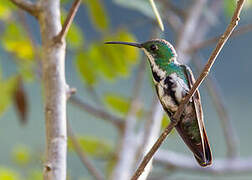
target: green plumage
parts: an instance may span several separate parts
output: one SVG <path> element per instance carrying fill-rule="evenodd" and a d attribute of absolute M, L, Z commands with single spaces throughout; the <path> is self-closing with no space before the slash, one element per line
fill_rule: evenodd
<path fill-rule="evenodd" d="M 162 105 L 167 114 L 172 118 L 173 114 L 177 111 L 179 105 L 182 100 L 187 94 L 191 88 L 195 80 L 191 71 L 187 66 L 179 64 L 176 59 L 177 57 L 176 51 L 170 43 L 162 39 L 155 39 L 141 44 L 137 43 L 117 42 L 107 42 L 107 44 L 123 44 L 137 47 L 143 49 L 148 58 L 151 68 L 153 76 L 153 80 L 156 87 L 157 94 Z M 184 141 L 193 153 L 196 159 L 201 166 L 209 166 L 212 162 L 212 158 L 210 146 L 207 137 L 203 120 L 203 114 L 201 104 L 199 91 L 197 90 L 194 95 L 190 101 L 186 106 L 184 111 L 181 116 L 181 118 L 176 127 L 176 129 Z"/>

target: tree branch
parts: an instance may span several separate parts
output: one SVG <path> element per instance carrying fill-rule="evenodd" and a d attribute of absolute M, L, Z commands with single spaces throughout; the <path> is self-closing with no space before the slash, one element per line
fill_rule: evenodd
<path fill-rule="evenodd" d="M 140 148 L 142 149 L 141 156 L 140 160 L 142 160 L 143 158 L 148 152 L 152 146 L 155 142 L 158 137 L 161 127 L 162 120 L 163 114 L 164 113 L 161 105 L 156 96 L 155 98 L 156 100 L 152 107 L 153 107 L 153 110 L 151 114 L 150 120 L 146 122 L 147 124 L 143 136 L 143 142 Z M 150 161 L 146 167 L 144 172 L 143 172 L 139 178 L 139 180 L 143 180 L 147 179 L 148 176 L 151 171 L 152 165 L 152 160 L 150 160 Z M 142 161 L 138 162 L 140 163 Z M 138 152 L 137 154 L 139 154 Z"/>
<path fill-rule="evenodd" d="M 58 42 L 62 42 L 62 41 L 65 37 L 67 34 L 72 23 L 78 9 L 80 5 L 81 1 L 82 0 L 75 0 L 73 3 L 71 8 L 63 25 L 62 29 L 59 34 L 55 37 L 55 41 Z"/>
<path fill-rule="evenodd" d="M 112 179 L 117 180 L 117 179 L 124 180 L 125 180 L 129 179 L 130 175 L 131 172 L 133 167 L 136 149 L 136 139 L 135 127 L 136 121 L 137 119 L 136 114 L 138 110 L 139 99 L 139 95 L 140 89 L 142 85 L 142 78 L 144 77 L 145 63 L 146 65 L 145 58 L 143 57 L 139 66 L 138 67 L 138 73 L 135 80 L 132 92 L 132 99 L 128 113 L 126 117 L 125 126 L 122 142 L 119 154 L 119 158 L 114 170 Z"/>
<path fill-rule="evenodd" d="M 69 102 L 76 106 L 77 106 L 87 112 L 95 116 L 96 117 L 103 119 L 116 126 L 118 129 L 123 130 L 124 126 L 124 120 L 121 118 L 115 116 L 107 112 L 100 109 L 98 109 L 87 104 L 86 104 L 80 100 L 80 99 L 75 96 L 72 96 L 69 100 Z"/>
<path fill-rule="evenodd" d="M 67 127 L 68 136 L 72 142 L 74 150 L 75 150 L 80 159 L 82 163 L 88 170 L 93 177 L 97 180 L 104 180 L 103 176 L 93 164 L 89 159 L 85 153 L 81 148 L 79 143 L 76 137 L 69 124 L 68 122 Z"/>
<path fill-rule="evenodd" d="M 198 50 L 213 44 L 214 43 L 215 43 L 220 39 L 221 35 L 214 37 L 203 41 L 191 46 L 190 48 L 185 51 L 188 53 L 190 53 L 198 51 Z M 231 38 L 236 37 L 242 34 L 247 33 L 251 31 L 252 31 L 252 24 L 246 24 L 248 25 L 240 26 L 242 27 L 235 29 L 237 30 L 234 30 L 230 37 Z"/>
<path fill-rule="evenodd" d="M 201 15 L 203 10 L 206 3 L 206 0 L 194 0 L 194 3 L 190 9 L 188 14 L 185 20 L 184 26 L 180 28 L 177 37 L 176 50 L 180 58 L 180 62 L 181 60 L 183 64 L 184 63 L 188 62 L 189 59 L 188 54 L 184 53 L 184 50 L 188 48 L 190 45 L 193 34 L 194 35 L 196 28 L 198 28 L 197 24 Z"/>
<path fill-rule="evenodd" d="M 40 0 L 41 10 L 39 18 L 38 17 L 40 26 L 42 43 L 42 61 L 43 79 L 43 83 L 45 102 L 45 113 L 46 135 L 46 157 L 44 167 L 44 180 L 66 180 L 66 168 L 67 146 L 67 136 L 66 115 L 67 85 L 65 79 L 65 42 L 55 45 L 54 41 L 54 37 L 59 33 L 61 29 L 60 10 L 60 0 Z"/>
<path fill-rule="evenodd" d="M 150 160 L 161 145 L 166 137 L 177 124 L 183 111 L 184 111 L 185 106 L 188 102 L 207 75 L 221 50 L 224 45 L 232 32 L 237 25 L 239 20 L 239 16 L 245 0 L 239 0 L 233 16 L 231 21 L 226 30 L 219 40 L 216 47 L 212 53 L 210 57 L 201 74 L 189 92 L 187 96 L 183 99 L 178 108 L 178 109 L 172 118 L 171 122 L 165 129 L 151 149 L 145 157 L 133 176 L 132 176 L 131 180 L 137 180 L 144 170 L 144 169 Z"/>
<path fill-rule="evenodd" d="M 29 13 L 35 17 L 38 18 L 38 15 L 40 11 L 40 9 L 37 3 L 34 3 L 27 0 L 11 0 L 12 2 L 13 3 L 21 9 Z"/>
<path fill-rule="evenodd" d="M 233 173 L 231 174 L 240 173 L 251 173 L 252 169 L 252 157 L 241 158 L 227 159 L 216 159 L 213 166 L 204 168 L 201 168 L 191 156 L 188 156 L 177 153 L 170 151 L 163 150 L 159 150 L 154 157 L 154 162 L 165 166 L 171 169 L 185 171 L 193 171 L 201 173 L 218 174 L 222 174 Z"/>

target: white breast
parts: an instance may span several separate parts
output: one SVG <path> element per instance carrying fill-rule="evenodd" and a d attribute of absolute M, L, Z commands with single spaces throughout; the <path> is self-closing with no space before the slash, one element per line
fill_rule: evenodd
<path fill-rule="evenodd" d="M 164 86 L 163 80 L 164 81 L 163 79 L 161 82 L 162 83 L 156 84 L 157 90 L 157 92 L 160 98 L 161 104 L 171 111 L 173 112 L 177 111 L 177 107 L 178 108 L 174 101 L 172 100 L 171 96 L 170 96 L 166 94 L 165 95 L 164 89 L 167 88 L 165 84 Z"/>
<path fill-rule="evenodd" d="M 180 102 L 185 95 L 189 90 L 188 86 L 189 85 L 185 84 L 184 80 L 179 77 L 176 73 L 172 73 L 170 76 L 172 79 L 174 84 L 174 88 L 173 86 L 172 90 L 175 91 L 175 95 L 178 102 Z"/>

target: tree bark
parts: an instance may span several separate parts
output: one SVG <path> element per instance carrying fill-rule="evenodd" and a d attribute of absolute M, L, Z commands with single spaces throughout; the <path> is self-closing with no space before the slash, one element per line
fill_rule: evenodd
<path fill-rule="evenodd" d="M 67 142 L 66 115 L 66 102 L 67 86 L 65 80 L 65 39 L 61 42 L 56 42 L 54 38 L 58 35 L 62 28 L 60 18 L 60 0 L 40 0 L 41 12 L 39 18 L 40 28 L 41 32 L 43 53 L 42 56 L 43 81 L 45 102 L 46 144 L 46 160 L 44 168 L 44 180 L 66 180 L 66 164 Z"/>

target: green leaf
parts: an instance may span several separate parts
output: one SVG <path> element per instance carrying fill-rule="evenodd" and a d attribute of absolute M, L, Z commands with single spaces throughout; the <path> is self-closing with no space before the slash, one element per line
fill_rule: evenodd
<path fill-rule="evenodd" d="M 67 40 L 68 45 L 70 45 L 70 48 L 78 48 L 82 46 L 84 41 L 84 37 L 81 30 L 79 26 L 78 26 L 74 23 L 73 23 L 70 28 L 68 33 L 66 37 L 66 42 Z"/>
<path fill-rule="evenodd" d="M 31 180 L 43 180 L 43 174 L 41 170 L 32 170 L 29 174 L 28 178 L 26 179 Z"/>
<path fill-rule="evenodd" d="M 124 76 L 124 77 L 128 76 L 132 66 L 138 62 L 139 56 L 139 50 L 135 48 L 124 46 L 114 46 L 104 45 L 103 41 L 108 41 L 112 39 L 122 41 L 132 41 L 132 42 L 136 41 L 132 34 L 125 30 L 121 30 L 115 34 L 108 37 L 101 42 L 96 42 L 90 45 L 88 49 L 84 52 L 77 53 L 76 60 L 76 64 L 81 76 L 85 83 L 90 85 L 94 85 L 100 77 L 106 80 L 110 80 L 112 81 L 119 77 Z"/>
<path fill-rule="evenodd" d="M 235 9 L 236 5 L 236 1 L 234 0 L 224 0 L 223 2 L 224 8 L 224 10 L 225 14 L 229 17 L 230 15 L 231 17 Z"/>
<path fill-rule="evenodd" d="M 170 121 L 170 118 L 166 115 L 168 114 L 164 114 L 162 120 L 162 124 L 161 125 L 162 129 L 166 128 L 168 125 Z"/>
<path fill-rule="evenodd" d="M 1 98 L 0 105 L 0 116 L 2 115 L 4 111 L 8 108 L 12 101 L 12 98 L 15 90 L 17 86 L 17 77 L 11 77 L 7 80 L 3 81 L 0 80 L 0 100 Z"/>
<path fill-rule="evenodd" d="M 235 10 L 236 6 L 236 4 L 237 0 L 224 0 L 223 3 L 224 9 L 224 13 L 225 11 L 226 16 L 231 17 L 233 14 Z M 246 10 L 250 9 L 252 6 L 252 0 L 246 0 L 244 4 L 244 8 L 242 9 Z M 247 14 L 246 12 L 245 15 Z"/>
<path fill-rule="evenodd" d="M 109 159 L 106 164 L 106 177 L 110 177 L 114 169 L 118 159 L 118 157 L 116 154 L 114 155 L 110 158 Z"/>
<path fill-rule="evenodd" d="M 106 48 L 104 45 L 98 44 L 92 44 L 88 53 L 91 61 L 94 63 L 94 70 L 96 70 L 101 76 L 111 80 L 116 76 L 117 69 L 113 65 L 111 60 L 108 56 L 104 55 L 106 54 Z"/>
<path fill-rule="evenodd" d="M 16 23 L 13 22 L 8 24 L 3 35 L 2 42 L 2 44 L 5 50 L 9 52 L 13 53 L 19 58 L 25 60 L 31 60 L 34 58 L 34 54 L 32 44 L 23 28 L 17 23 Z"/>
<path fill-rule="evenodd" d="M 22 63 L 19 63 L 18 66 L 19 73 L 22 77 L 22 79 L 26 82 L 31 82 L 35 80 L 34 73 L 34 66 L 36 62 L 34 61 L 22 61 Z"/>
<path fill-rule="evenodd" d="M 113 149 L 110 143 L 108 142 L 104 139 L 92 136 L 78 136 L 78 142 L 79 142 L 82 149 L 84 151 L 90 155 L 95 157 L 102 158 L 107 158 L 113 153 Z M 74 150 L 73 147 L 74 149 L 73 145 L 71 141 L 69 141 L 69 148 L 72 152 Z"/>
<path fill-rule="evenodd" d="M 30 163 L 31 158 L 30 153 L 30 149 L 25 145 L 18 145 L 14 147 L 14 151 L 12 153 L 12 158 L 15 163 L 21 166 L 28 165 L 26 164 Z"/>
<path fill-rule="evenodd" d="M 70 0 L 61 0 L 62 5 L 63 4 L 66 4 L 70 2 Z"/>
<path fill-rule="evenodd" d="M 82 52 L 81 52 L 77 54 L 76 59 L 76 67 L 78 70 L 83 81 L 90 85 L 94 85 L 95 84 L 97 79 L 96 80 L 97 74 L 94 68 L 95 68 L 92 61 L 90 60 L 88 55 L 86 53 Z"/>
<path fill-rule="evenodd" d="M 117 76 L 128 76 L 128 75 L 130 71 L 131 65 L 135 64 L 139 58 L 139 49 L 133 47 L 127 46 L 117 46 L 105 45 L 107 46 L 102 46 L 100 50 L 103 54 L 103 56 L 109 60 L 110 61 L 112 70 L 116 73 Z M 116 33 L 116 34 L 112 36 L 106 37 L 104 41 L 112 41 L 110 40 L 120 41 L 135 42 L 136 40 L 134 36 L 132 34 L 125 30 L 121 30 Z"/>
<path fill-rule="evenodd" d="M 96 27 L 100 30 L 105 31 L 103 30 L 107 30 L 109 22 L 108 17 L 103 4 L 100 0 L 85 0 L 82 2 L 86 3 L 87 7 L 88 7 L 89 13 L 91 16 L 92 21 L 95 26 Z"/>
<path fill-rule="evenodd" d="M 99 47 L 100 54 L 101 53 L 105 63 L 109 65 L 110 74 L 111 73 L 113 73 L 112 79 L 114 79 L 119 76 L 122 75 L 126 76 L 127 74 L 128 76 L 128 70 L 129 70 L 123 54 L 122 49 L 119 48 L 121 47 L 110 48 L 112 47 L 102 45 L 102 46 Z"/>
<path fill-rule="evenodd" d="M 167 127 L 170 122 L 170 119 L 167 114 L 164 114 L 162 120 L 161 128 L 164 129 Z M 174 129 L 174 127 L 170 134 L 174 134 L 175 130 Z"/>
<path fill-rule="evenodd" d="M 0 180 L 20 180 L 20 177 L 18 173 L 8 168 L 4 167 L 1 166 L 0 169 Z"/>
<path fill-rule="evenodd" d="M 11 2 L 7 0 L 5 0 L 1 2 L 0 11 L 0 20 L 8 20 L 10 18 L 12 11 L 13 6 Z"/>
<path fill-rule="evenodd" d="M 0 83 L 2 79 L 2 72 L 1 63 L 0 65 Z"/>
<path fill-rule="evenodd" d="M 124 115 L 126 115 L 129 109 L 130 104 L 130 100 L 126 98 L 119 95 L 114 94 L 110 93 L 112 94 L 106 94 L 104 97 L 105 103 L 112 109 Z"/>
<path fill-rule="evenodd" d="M 124 56 L 125 59 L 131 63 L 136 63 L 139 58 L 139 49 L 133 47 L 127 46 L 122 46 L 121 49 L 122 47 L 122 52 Z M 118 39 L 119 41 L 132 42 L 136 42 L 136 38 L 132 34 L 125 30 L 122 30 L 118 32 L 117 37 L 118 35 Z"/>

